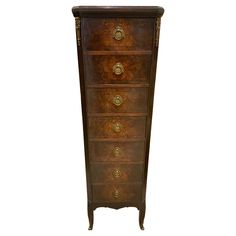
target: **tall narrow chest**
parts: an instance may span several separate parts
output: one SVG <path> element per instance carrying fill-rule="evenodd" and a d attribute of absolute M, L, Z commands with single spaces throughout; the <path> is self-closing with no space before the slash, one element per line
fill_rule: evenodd
<path fill-rule="evenodd" d="M 161 17 L 165 10 L 160 7 L 97 7 L 79 6 L 72 9 L 75 19 L 80 81 L 83 123 L 88 203 L 89 229 L 93 228 L 93 211 L 98 207 L 108 207 L 118 209 L 124 207 L 136 207 L 139 211 L 139 225 L 142 230 L 145 213 L 145 200 L 150 139 L 156 69 Z"/>

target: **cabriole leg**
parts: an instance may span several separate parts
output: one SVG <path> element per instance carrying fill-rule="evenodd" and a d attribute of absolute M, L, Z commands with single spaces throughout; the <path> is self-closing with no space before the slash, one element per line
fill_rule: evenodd
<path fill-rule="evenodd" d="M 88 230 L 92 230 L 93 228 L 94 217 L 93 214 L 93 210 L 88 204 L 88 212 L 89 226 Z"/>
<path fill-rule="evenodd" d="M 143 226 L 145 215 L 145 213 L 146 207 L 144 202 L 140 207 L 139 212 L 139 225 L 141 230 L 144 230 L 144 226 Z"/>

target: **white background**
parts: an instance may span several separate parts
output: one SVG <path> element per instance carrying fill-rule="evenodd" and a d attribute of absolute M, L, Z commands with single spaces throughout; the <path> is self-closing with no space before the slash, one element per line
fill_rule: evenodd
<path fill-rule="evenodd" d="M 201 0 L 195 1 L 186 0 L 154 1 L 96 1 L 44 0 L 38 1 L 1 1 L 0 6 L 0 236 L 75 235 L 79 236 L 94 235 L 119 235 L 200 236 L 219 235 L 236 236 L 236 71 L 236 18 L 234 1 Z M 152 133 L 149 168 L 147 196 L 147 209 L 145 221 L 145 231 L 141 231 L 138 226 L 138 212 L 134 207 L 117 210 L 102 208 L 95 210 L 94 231 L 88 231 L 86 187 L 80 97 L 74 24 L 71 8 L 76 5 L 118 5 L 159 5 L 164 7 L 166 11 L 162 20 Z"/>

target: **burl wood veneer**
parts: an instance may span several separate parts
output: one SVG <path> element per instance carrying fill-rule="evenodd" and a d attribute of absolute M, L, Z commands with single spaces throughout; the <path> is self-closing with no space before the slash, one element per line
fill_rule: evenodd
<path fill-rule="evenodd" d="M 145 213 L 145 201 L 148 163 L 151 127 L 156 69 L 161 18 L 164 12 L 164 8 L 147 6 L 139 7 L 99 7 L 79 6 L 72 9 L 75 19 L 81 93 L 84 139 L 88 204 L 89 229 L 93 228 L 93 211 L 98 207 L 108 207 L 116 209 L 124 207 L 136 207 L 139 211 L 139 228 L 144 229 L 143 224 Z"/>

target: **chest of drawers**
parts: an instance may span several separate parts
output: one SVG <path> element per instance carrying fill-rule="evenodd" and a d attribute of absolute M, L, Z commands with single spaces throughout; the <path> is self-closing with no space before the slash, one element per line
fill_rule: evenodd
<path fill-rule="evenodd" d="M 93 228 L 93 211 L 98 207 L 109 207 L 117 209 L 124 207 L 136 207 L 139 211 L 139 225 L 142 230 L 145 213 L 145 200 L 150 139 L 157 57 L 160 27 L 160 19 L 164 12 L 164 8 L 158 7 L 97 7 L 79 6 L 72 9 L 75 19 L 81 93 L 84 139 L 87 185 L 89 229 Z"/>

